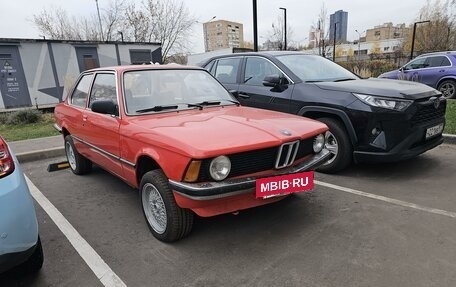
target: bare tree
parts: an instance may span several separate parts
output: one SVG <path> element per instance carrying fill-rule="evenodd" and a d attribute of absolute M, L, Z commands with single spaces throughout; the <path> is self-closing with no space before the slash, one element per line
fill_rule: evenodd
<path fill-rule="evenodd" d="M 416 22 L 427 21 L 431 22 L 417 24 L 414 42 L 414 50 L 419 54 L 427 52 L 451 50 L 456 48 L 455 38 L 456 32 L 455 8 L 453 2 L 437 0 L 433 1 L 428 0 L 426 4 L 420 9 L 420 15 Z M 410 52 L 413 33 L 409 33 L 408 37 L 403 43 L 403 49 Z M 411 25 L 411 29 L 413 29 L 413 25 Z"/>
<path fill-rule="evenodd" d="M 100 9 L 102 32 L 96 13 L 80 17 L 70 16 L 64 9 L 57 7 L 52 7 L 48 9 L 44 9 L 39 13 L 33 16 L 33 21 L 41 33 L 49 39 L 74 40 L 112 41 L 118 38 L 119 30 L 124 36 L 124 40 L 139 42 L 160 42 L 162 46 L 162 56 L 165 61 L 169 53 L 184 53 L 189 52 L 191 46 L 188 42 L 188 38 L 192 25 L 197 21 L 181 0 L 144 0 L 137 6 L 134 0 L 111 0 L 108 6 Z"/>
<path fill-rule="evenodd" d="M 192 15 L 191 15 L 188 9 L 181 0 L 147 0 L 145 3 L 147 16 L 150 17 L 153 29 L 150 30 L 152 36 L 154 41 L 159 41 L 162 45 L 162 54 L 165 61 L 169 53 L 185 53 L 190 51 L 190 46 L 188 42 L 188 37 L 191 31 L 192 25 L 198 20 Z"/>
<path fill-rule="evenodd" d="M 268 31 L 267 36 L 267 38 L 266 42 L 273 43 L 279 43 L 279 45 L 277 45 L 279 50 L 282 50 L 284 46 L 284 17 L 280 15 L 275 22 L 272 23 L 272 29 Z M 287 49 L 291 50 L 293 45 L 293 39 L 292 41 L 293 33 L 293 29 L 288 23 L 286 32 L 287 34 L 287 42 L 290 44 L 287 44 Z"/>

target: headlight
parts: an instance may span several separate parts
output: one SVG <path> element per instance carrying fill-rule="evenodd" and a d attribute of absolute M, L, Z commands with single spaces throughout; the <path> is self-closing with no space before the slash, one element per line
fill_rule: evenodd
<path fill-rule="evenodd" d="M 228 157 L 224 156 L 219 156 L 211 161 L 209 168 L 209 171 L 212 178 L 217 181 L 220 181 L 224 179 L 229 175 L 231 168 L 231 163 Z"/>
<path fill-rule="evenodd" d="M 384 98 L 376 96 L 366 95 L 353 93 L 353 95 L 365 103 L 372 106 L 377 107 L 389 109 L 398 111 L 402 111 L 404 110 L 411 105 L 413 101 L 411 100 L 403 100 L 387 98 Z"/>
<path fill-rule="evenodd" d="M 324 147 L 325 143 L 325 136 L 323 134 L 319 134 L 314 138 L 313 145 L 313 150 L 316 154 L 317 153 L 321 152 Z"/>

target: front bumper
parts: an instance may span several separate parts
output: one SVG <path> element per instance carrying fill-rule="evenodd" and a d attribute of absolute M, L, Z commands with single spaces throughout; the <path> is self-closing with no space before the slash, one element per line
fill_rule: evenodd
<path fill-rule="evenodd" d="M 246 193 L 251 193 L 255 187 L 256 181 L 256 177 L 246 177 L 248 178 L 230 179 L 224 181 L 218 182 L 190 183 L 180 182 L 168 180 L 172 190 L 182 196 L 190 199 L 200 201 L 211 200 L 235 196 Z M 276 171 L 267 176 L 274 176 L 286 174 L 292 174 L 315 169 L 328 160 L 331 154 L 326 150 L 323 151 L 315 155 L 292 167 L 285 169 Z"/>
<path fill-rule="evenodd" d="M 430 150 L 443 143 L 444 139 L 442 135 L 426 140 L 424 140 L 425 128 L 419 128 L 414 132 L 412 133 L 403 140 L 389 151 L 385 152 L 359 151 L 354 151 L 354 158 L 355 162 L 359 163 L 366 162 L 374 163 L 391 162 L 399 161 L 411 158 Z"/>

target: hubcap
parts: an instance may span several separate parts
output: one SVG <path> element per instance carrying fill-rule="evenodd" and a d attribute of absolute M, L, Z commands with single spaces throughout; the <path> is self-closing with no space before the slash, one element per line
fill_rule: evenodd
<path fill-rule="evenodd" d="M 330 158 L 325 164 L 326 165 L 331 164 L 335 159 L 338 153 L 338 143 L 336 137 L 329 131 L 328 130 L 325 134 L 326 144 L 325 143 L 325 148 L 331 153 L 331 157 Z"/>
<path fill-rule="evenodd" d="M 163 234 L 165 232 L 167 224 L 166 208 L 162 196 L 154 185 L 150 183 L 146 183 L 143 188 L 142 197 L 143 210 L 149 223 L 153 230 L 159 234 Z"/>
<path fill-rule="evenodd" d="M 453 96 L 454 96 L 456 88 L 454 84 L 450 83 L 445 83 L 445 84 L 441 86 L 440 90 L 445 98 L 449 98 Z"/>
<path fill-rule="evenodd" d="M 68 141 L 66 144 L 66 153 L 67 159 L 72 170 L 76 170 L 76 161 L 74 151 L 71 144 Z"/>

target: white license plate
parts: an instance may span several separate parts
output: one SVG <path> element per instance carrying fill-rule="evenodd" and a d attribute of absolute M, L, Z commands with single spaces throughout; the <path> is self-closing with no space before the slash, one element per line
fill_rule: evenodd
<path fill-rule="evenodd" d="M 442 122 L 441 124 L 431 127 L 427 129 L 426 130 L 426 139 L 433 137 L 442 133 L 443 131 L 444 125 Z"/>

